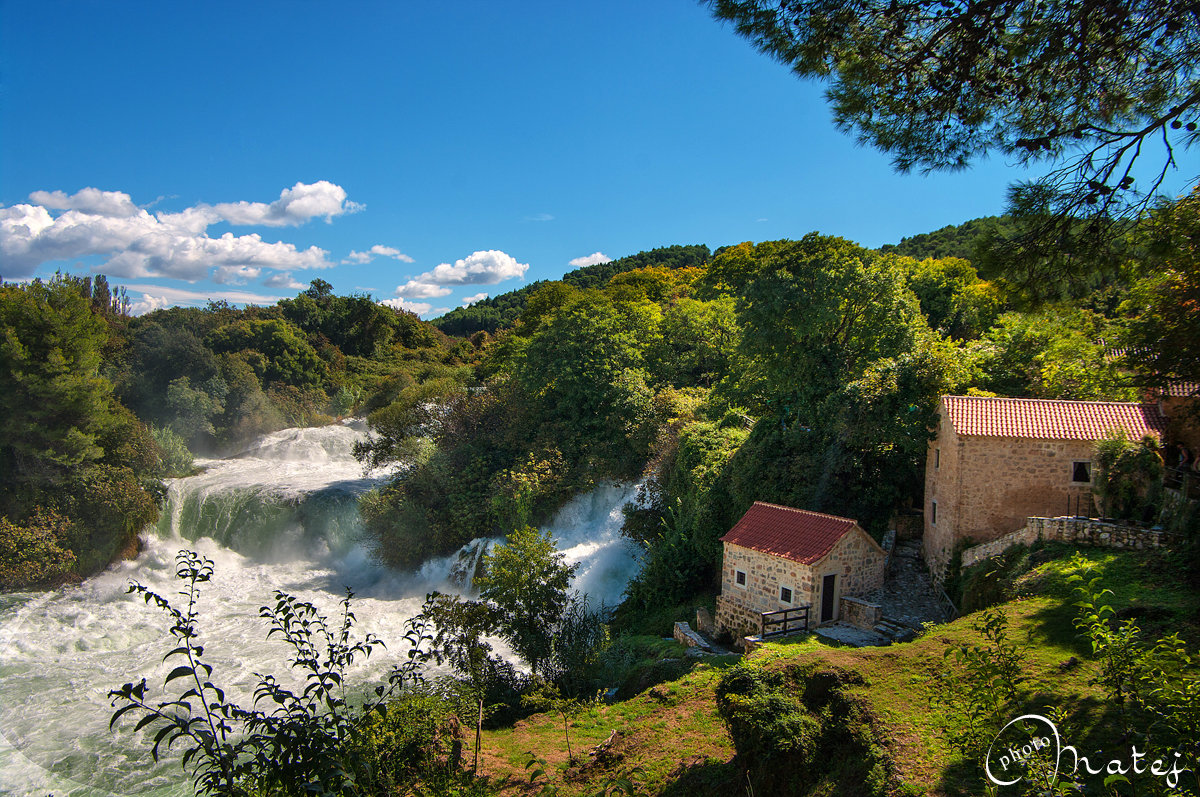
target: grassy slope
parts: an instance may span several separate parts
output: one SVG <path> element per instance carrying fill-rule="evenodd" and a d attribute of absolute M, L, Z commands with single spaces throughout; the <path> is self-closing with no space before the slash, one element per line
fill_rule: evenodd
<path fill-rule="evenodd" d="M 634 778 L 646 794 L 726 795 L 746 792 L 733 759 L 733 745 L 715 709 L 714 690 L 725 661 L 701 665 L 683 678 L 654 687 L 629 701 L 592 707 L 571 720 L 571 744 L 587 763 L 569 769 L 560 716 L 538 715 L 512 728 L 485 734 L 483 773 L 510 781 L 509 795 L 532 791 L 525 768 L 529 750 L 536 750 L 564 795 L 593 794 L 616 776 L 636 770 Z M 936 675 L 950 666 L 944 655 L 953 645 L 982 643 L 970 616 L 936 628 L 913 643 L 874 649 L 831 648 L 811 638 L 764 646 L 751 660 L 768 667 L 815 660 L 823 667 L 845 668 L 860 673 L 865 681 L 850 692 L 862 698 L 878 721 L 879 735 L 892 757 L 896 793 L 950 795 L 981 793 L 983 780 L 977 764 L 963 761 L 947 742 L 946 731 L 955 723 L 945 706 L 933 701 L 939 688 Z M 1074 629 L 1067 560 L 1062 557 L 1042 564 L 1018 582 L 1018 598 L 1005 605 L 1011 639 L 1028 646 L 1023 701 L 1025 709 L 1041 713 L 1049 705 L 1063 706 L 1070 711 L 1071 741 L 1082 750 L 1115 749 L 1115 718 L 1105 713 L 1100 690 L 1090 682 L 1097 668 Z M 1111 603 L 1119 612 L 1136 617 L 1148 635 L 1181 631 L 1194 645 L 1200 638 L 1200 594 L 1190 589 L 1171 562 L 1157 553 L 1122 553 L 1092 549 L 1084 553 L 1115 594 Z M 622 734 L 611 745 L 615 758 L 596 764 L 587 752 L 608 739 L 614 729 Z M 1063 547 L 1041 554 L 1065 556 L 1069 551 Z"/>

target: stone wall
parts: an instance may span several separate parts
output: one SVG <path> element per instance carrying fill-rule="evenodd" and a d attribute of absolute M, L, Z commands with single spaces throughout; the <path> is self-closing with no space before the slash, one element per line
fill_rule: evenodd
<path fill-rule="evenodd" d="M 1147 529 L 1088 518 L 1060 517 L 1051 518 L 1031 517 L 1027 519 L 1029 528 L 1036 531 L 1038 537 L 1044 540 L 1121 549 L 1142 549 L 1164 547 L 1173 536 L 1159 529 Z"/>
<path fill-rule="evenodd" d="M 919 510 L 908 510 L 895 513 L 889 525 L 894 529 L 899 539 L 904 540 L 920 539 L 923 535 L 924 525 L 924 513 Z"/>
<path fill-rule="evenodd" d="M 813 570 L 817 577 L 817 582 L 812 592 L 811 604 L 819 611 L 821 577 L 831 574 L 838 574 L 838 597 L 863 595 L 882 586 L 886 572 L 887 555 L 867 533 L 856 526 L 851 532 L 843 536 L 824 559 L 814 564 Z"/>
<path fill-rule="evenodd" d="M 1195 453 L 1200 447 L 1200 423 L 1189 411 L 1191 402 L 1200 401 L 1200 398 L 1184 396 L 1161 396 L 1158 403 L 1161 413 L 1168 418 L 1167 439 L 1173 442 L 1180 441 Z"/>
<path fill-rule="evenodd" d="M 924 559 L 935 576 L 943 572 L 956 543 L 956 523 L 958 511 L 957 495 L 960 488 L 960 476 L 958 462 L 961 445 L 953 426 L 949 420 L 943 402 L 936 439 L 930 440 L 927 451 L 923 513 L 924 530 L 922 537 Z"/>
<path fill-rule="evenodd" d="M 686 647 L 695 647 L 706 652 L 711 652 L 712 648 L 708 640 L 701 634 L 693 630 L 687 622 L 675 622 L 673 632 L 673 639 Z"/>
<path fill-rule="evenodd" d="M 984 560 L 998 555 L 1013 546 L 1018 544 L 1031 545 L 1038 539 L 1037 531 L 1025 527 L 1010 534 L 1005 535 L 995 540 L 968 548 L 963 551 L 961 559 L 961 567 L 965 568 Z"/>
<path fill-rule="evenodd" d="M 723 550 L 722 595 L 736 597 L 739 603 L 758 613 L 799 606 L 808 603 L 815 584 L 814 574 L 811 566 L 780 557 L 725 543 Z M 780 587 L 786 587 L 793 590 L 793 601 L 785 604 L 780 601 Z M 746 584 L 741 586 L 736 583 L 736 572 L 740 570 L 746 574 Z"/>
<path fill-rule="evenodd" d="M 882 620 L 882 606 L 852 597 L 842 597 L 840 601 L 839 613 L 841 621 L 864 630 L 871 630 Z"/>
<path fill-rule="evenodd" d="M 1071 517 L 1028 517 L 1026 527 L 998 539 L 963 550 L 962 567 L 967 567 L 997 555 L 1017 544 L 1031 545 L 1038 540 L 1063 542 L 1079 545 L 1139 550 L 1162 547 L 1170 542 L 1173 536 L 1161 530 L 1145 529 L 1096 519 Z"/>
<path fill-rule="evenodd" d="M 885 574 L 890 562 L 896 544 L 898 533 L 895 529 L 889 529 L 884 535 L 880 543 L 880 546 L 885 554 L 883 567 Z"/>
<path fill-rule="evenodd" d="M 761 613 L 753 610 L 738 600 L 736 596 L 721 594 L 716 597 L 716 615 L 715 620 L 718 632 L 729 631 L 735 639 L 747 635 L 756 635 L 760 633 L 761 627 Z"/>

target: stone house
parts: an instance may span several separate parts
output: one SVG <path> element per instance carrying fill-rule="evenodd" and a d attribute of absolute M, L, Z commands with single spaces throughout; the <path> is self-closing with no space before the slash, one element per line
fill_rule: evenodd
<path fill-rule="evenodd" d="M 957 544 L 987 542 L 1022 528 L 1027 518 L 1091 513 L 1092 505 L 1092 462 L 1095 443 L 1120 428 L 1134 441 L 1148 434 L 1162 438 L 1167 423 L 1157 403 L 1097 402 L 958 396 L 941 396 L 936 437 L 929 443 L 926 466 L 924 506 L 924 557 L 937 578 L 942 576 Z"/>
<path fill-rule="evenodd" d="M 1175 382 L 1162 389 L 1154 392 L 1151 398 L 1156 401 L 1161 414 L 1167 419 L 1166 437 L 1171 442 L 1183 442 L 1194 454 L 1200 447 L 1200 418 L 1194 406 L 1200 399 L 1200 383 L 1190 382 Z M 1171 460 L 1167 464 L 1175 464 Z"/>
<path fill-rule="evenodd" d="M 838 620 L 840 598 L 863 595 L 883 585 L 887 554 L 854 520 L 757 501 L 722 539 L 723 547 L 722 589 L 716 603 L 716 627 L 739 636 L 759 633 L 762 613 L 810 605 L 810 626 Z"/>

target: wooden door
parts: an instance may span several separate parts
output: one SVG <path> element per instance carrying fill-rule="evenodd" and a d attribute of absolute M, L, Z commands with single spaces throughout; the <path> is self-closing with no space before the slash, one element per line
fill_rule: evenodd
<path fill-rule="evenodd" d="M 821 596 L 821 610 L 820 623 L 832 621 L 835 617 L 836 580 L 837 574 L 832 574 L 823 576 Z"/>

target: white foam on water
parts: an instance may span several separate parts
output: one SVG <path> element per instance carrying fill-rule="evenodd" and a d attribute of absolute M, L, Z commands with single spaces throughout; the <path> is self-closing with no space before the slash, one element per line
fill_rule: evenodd
<path fill-rule="evenodd" d="M 191 784 L 174 755 L 153 763 L 145 732 L 133 734 L 127 721 L 110 733 L 107 691 L 146 677 L 155 696 L 169 667 L 160 660 L 171 644 L 165 615 L 126 592 L 132 579 L 183 606 L 174 572 L 176 552 L 185 547 L 214 560 L 213 581 L 201 586 L 200 621 L 206 658 L 214 667 L 214 681 L 247 706 L 259 672 L 288 678 L 286 644 L 266 639 L 267 623 L 257 615 L 279 589 L 315 603 L 335 616 L 347 585 L 355 590 L 354 608 L 359 633 L 372 632 L 390 644 L 388 652 L 352 669 L 350 677 L 360 682 L 377 682 L 406 653 L 405 622 L 419 611 L 427 591 L 456 591 L 453 573 L 463 559 L 477 558 L 491 541 L 475 541 L 469 553 L 428 562 L 416 573 L 393 573 L 374 562 L 363 544 L 355 499 L 388 474 L 384 470 L 365 474 L 350 450 L 365 435 L 361 427 L 333 426 L 316 429 L 291 429 L 267 435 L 235 458 L 201 461 L 202 474 L 172 482 L 159 527 L 144 534 L 142 554 L 80 584 L 45 593 L 13 593 L 0 598 L 0 794 L 29 796 L 191 795 Z M 630 547 L 619 535 L 622 504 L 637 499 L 634 486 L 602 486 L 569 502 L 547 526 L 570 561 L 581 564 L 574 586 L 598 603 L 615 604 L 638 565 Z"/>

